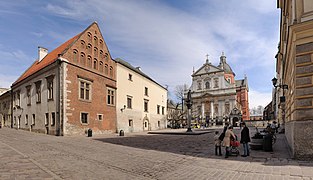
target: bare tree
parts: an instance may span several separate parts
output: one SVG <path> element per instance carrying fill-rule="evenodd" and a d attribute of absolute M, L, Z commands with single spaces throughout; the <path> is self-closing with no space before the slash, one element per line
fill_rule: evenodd
<path fill-rule="evenodd" d="M 177 85 L 175 88 L 174 93 L 177 99 L 181 102 L 182 106 L 182 110 L 183 112 L 184 102 L 184 94 L 187 90 L 188 89 L 188 85 L 186 84 L 182 84 L 184 85 Z"/>

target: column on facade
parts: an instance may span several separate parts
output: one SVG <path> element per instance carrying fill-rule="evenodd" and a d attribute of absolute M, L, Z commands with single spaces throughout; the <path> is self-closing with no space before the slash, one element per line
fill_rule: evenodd
<path fill-rule="evenodd" d="M 215 121 L 213 119 L 214 111 L 214 106 L 213 108 L 214 102 L 213 101 L 209 102 L 211 103 L 210 108 L 211 106 L 211 113 L 210 117 L 211 121 L 213 121 L 213 125 L 215 125 Z"/>
<path fill-rule="evenodd" d="M 201 104 L 201 121 L 202 123 L 205 118 L 205 112 L 204 114 L 205 110 L 205 104 L 203 101 Z"/>

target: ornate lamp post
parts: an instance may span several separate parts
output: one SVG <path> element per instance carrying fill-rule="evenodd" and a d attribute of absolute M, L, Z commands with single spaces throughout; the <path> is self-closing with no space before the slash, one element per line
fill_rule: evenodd
<path fill-rule="evenodd" d="M 276 88 L 278 87 L 282 89 L 283 91 L 283 96 L 280 97 L 280 103 L 284 103 L 285 104 L 285 98 L 284 90 L 287 89 L 288 89 L 288 85 L 284 84 L 278 84 L 277 86 L 277 78 L 274 77 L 272 80 L 273 85 L 275 88 L 275 94 L 276 92 Z M 283 119 L 282 125 L 286 124 L 285 123 L 285 105 L 284 105 L 283 104 L 282 111 L 282 121 Z"/>
<path fill-rule="evenodd" d="M 189 90 L 187 95 L 186 104 L 188 109 L 187 114 L 187 121 L 188 125 L 187 132 L 192 132 L 191 127 L 191 109 L 192 105 L 191 94 L 191 90 Z"/>

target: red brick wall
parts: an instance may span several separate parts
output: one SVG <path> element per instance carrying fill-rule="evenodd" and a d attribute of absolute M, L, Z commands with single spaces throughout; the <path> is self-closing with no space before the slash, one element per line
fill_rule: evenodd
<path fill-rule="evenodd" d="M 69 61 L 66 74 L 67 86 L 67 94 L 68 106 L 66 110 L 67 122 L 70 126 L 75 127 L 74 129 L 77 130 L 81 129 L 81 134 L 85 129 L 92 128 L 94 132 L 107 130 L 116 131 L 116 107 L 114 106 L 107 105 L 107 86 L 116 89 L 116 63 L 112 60 L 102 36 L 97 24 L 93 23 L 90 27 L 85 30 L 81 36 L 65 54 L 63 57 Z M 80 78 L 91 81 L 91 101 L 79 100 L 79 80 Z M 89 120 L 88 125 L 81 123 L 80 116 L 81 112 L 85 112 L 89 113 Z M 98 120 L 97 114 L 103 114 L 103 121 Z M 97 60 L 97 66 L 94 70 L 93 64 L 95 57 Z M 74 51 L 78 53 L 78 57 L 77 61 L 74 60 Z M 81 61 L 81 53 L 85 53 L 85 61 Z M 88 56 L 91 56 L 91 68 L 88 63 Z M 91 52 L 88 51 L 88 43 L 92 46 Z M 108 73 L 105 72 L 104 66 L 108 65 Z M 102 61 L 103 66 L 103 70 L 100 69 L 100 61 Z M 103 50 L 103 56 L 100 56 L 100 50 Z M 110 66 L 112 69 L 114 73 L 110 74 Z M 97 48 L 97 54 L 95 53 L 94 48 Z M 91 38 L 87 35 L 91 33 Z M 96 36 L 97 41 L 93 38 Z M 100 41 L 103 42 L 101 47 Z M 81 43 L 83 39 L 84 45 Z M 115 93 L 115 101 L 116 99 L 116 91 Z M 108 55 L 105 57 L 105 52 Z M 69 132 L 72 133 L 79 133 L 77 132 Z"/>
<path fill-rule="evenodd" d="M 242 108 L 242 119 L 245 120 L 250 120 L 249 105 L 248 94 L 248 90 L 246 88 L 240 87 L 242 88 L 237 88 L 236 93 L 237 91 L 237 101 L 241 104 Z"/>

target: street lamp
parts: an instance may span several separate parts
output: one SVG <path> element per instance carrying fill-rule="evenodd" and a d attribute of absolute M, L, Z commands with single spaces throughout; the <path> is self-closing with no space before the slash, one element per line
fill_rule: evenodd
<path fill-rule="evenodd" d="M 192 105 L 191 94 L 191 90 L 189 90 L 187 94 L 186 104 L 188 109 L 187 114 L 187 119 L 188 117 L 187 121 L 188 125 L 187 132 L 192 132 L 191 127 L 191 109 Z"/>
<path fill-rule="evenodd" d="M 277 86 L 277 78 L 274 77 L 272 80 L 273 85 L 275 88 L 275 94 L 276 92 L 276 88 L 278 87 L 282 89 L 283 91 L 283 96 L 280 97 L 280 103 L 285 103 L 285 97 L 284 90 L 287 89 L 288 89 L 288 85 L 284 84 L 278 84 Z M 285 122 L 285 104 L 282 108 L 282 117 L 283 123 L 282 123 L 284 126 Z"/>

